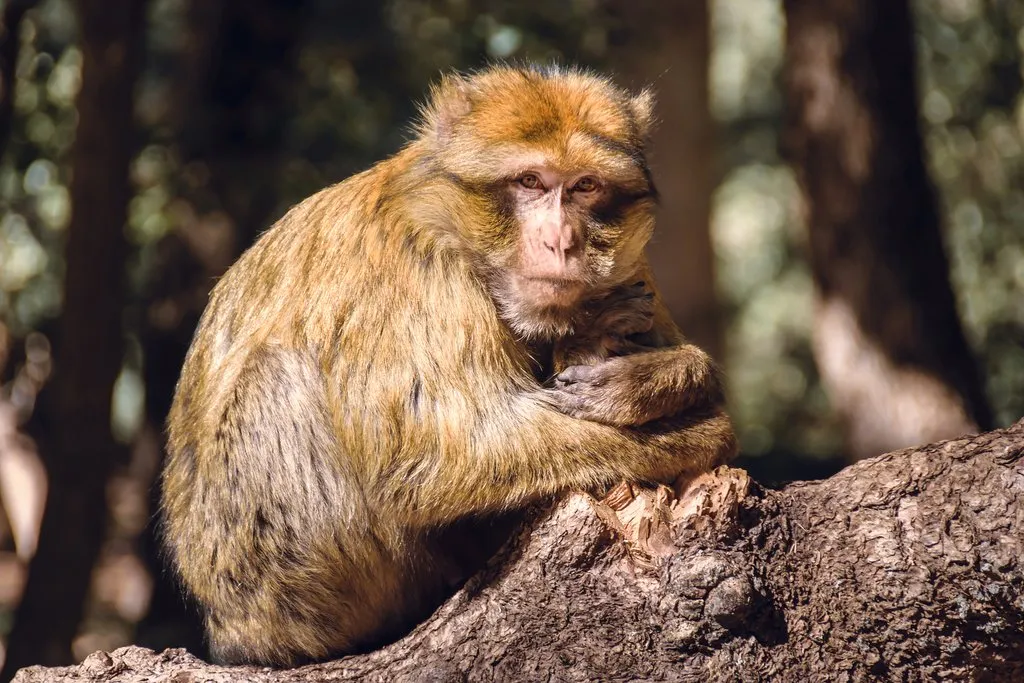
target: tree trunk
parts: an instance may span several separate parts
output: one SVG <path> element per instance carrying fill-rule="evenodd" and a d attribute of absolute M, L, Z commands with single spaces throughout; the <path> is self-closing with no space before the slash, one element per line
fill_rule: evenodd
<path fill-rule="evenodd" d="M 7 658 L 0 679 L 7 680 L 19 667 L 32 663 L 62 664 L 71 661 L 71 644 L 81 618 L 93 567 L 104 538 L 107 514 L 105 485 L 120 456 L 111 432 L 111 396 L 123 359 L 123 311 L 126 244 L 124 232 L 130 195 L 129 170 L 133 147 L 133 95 L 134 85 L 141 58 L 145 3 L 141 0 L 78 0 L 83 60 L 82 87 L 78 102 L 79 121 L 73 155 L 71 195 L 73 214 L 68 233 L 64 295 L 51 396 L 57 428 L 42 454 L 51 481 L 38 546 L 8 645 Z"/>
<path fill-rule="evenodd" d="M 290 671 L 206 665 L 181 649 L 157 654 L 136 647 L 92 655 L 77 667 L 54 670 L 37 667 L 20 672 L 19 682 L 120 680 L 289 681 L 348 680 L 385 681 L 711 681 L 1024 680 L 1024 423 L 1008 429 L 894 453 L 856 464 L 825 481 L 794 483 L 779 491 L 762 489 L 741 470 L 721 468 L 690 483 L 675 500 L 666 488 L 632 495 L 622 486 L 602 503 L 574 494 L 551 508 L 531 511 L 526 525 L 479 574 L 409 636 L 376 652 Z"/>
<path fill-rule="evenodd" d="M 715 286 L 715 264 L 710 235 L 710 200 L 717 182 L 715 156 L 716 128 L 709 109 L 710 23 L 707 0 L 680 0 L 640 3 L 617 0 L 611 7 L 618 26 L 611 34 L 610 65 L 620 71 L 624 82 L 635 88 L 652 87 L 656 95 L 658 124 L 651 143 L 651 166 L 660 194 L 657 229 L 649 253 L 659 286 L 674 319 L 689 338 L 720 361 L 724 353 L 722 324 Z"/>
<path fill-rule="evenodd" d="M 784 0 L 787 19 L 785 89 L 788 113 L 784 144 L 801 184 L 806 204 L 811 264 L 818 295 L 814 341 L 816 360 L 831 401 L 847 425 L 849 454 L 857 458 L 991 427 L 992 420 L 980 378 L 958 318 L 943 247 L 936 196 L 926 170 L 916 104 L 916 79 L 912 24 L 907 0 Z"/>

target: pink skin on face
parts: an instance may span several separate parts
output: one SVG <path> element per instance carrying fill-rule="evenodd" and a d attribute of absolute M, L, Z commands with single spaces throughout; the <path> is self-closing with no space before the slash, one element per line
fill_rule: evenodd
<path fill-rule="evenodd" d="M 558 307 L 569 307 L 576 303 L 586 288 L 583 255 L 583 236 L 581 222 L 568 216 L 573 206 L 586 207 L 597 201 L 602 191 L 601 184 L 594 175 L 580 174 L 568 176 L 547 168 L 540 167 L 523 172 L 512 184 L 522 231 L 521 254 L 521 266 L 516 277 L 518 287 L 530 300 Z"/>

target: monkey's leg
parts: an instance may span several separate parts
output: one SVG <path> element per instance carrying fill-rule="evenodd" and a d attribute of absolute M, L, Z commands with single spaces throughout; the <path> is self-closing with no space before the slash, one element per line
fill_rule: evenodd
<path fill-rule="evenodd" d="M 395 558 L 390 529 L 372 516 L 359 483 L 338 446 L 326 406 L 323 381 L 312 360 L 287 349 L 256 351 L 239 377 L 214 439 L 188 463 L 188 453 L 169 466 L 168 476 L 178 482 L 165 501 L 172 549 L 183 579 L 202 605 L 215 658 L 228 663 L 252 662 L 288 665 L 353 649 L 394 628 L 402 618 L 393 611 L 405 603 L 402 576 L 407 558 Z"/>
<path fill-rule="evenodd" d="M 629 339 L 635 335 L 644 335 L 653 329 L 657 302 L 654 294 L 645 281 L 639 280 L 632 284 L 619 287 L 597 300 L 588 303 L 582 312 L 573 335 L 558 341 L 553 350 L 553 365 L 557 373 L 571 366 L 596 364 L 612 355 L 625 355 L 639 347 Z"/>
<path fill-rule="evenodd" d="M 572 416 L 619 426 L 637 426 L 696 407 L 716 405 L 723 401 L 721 382 L 711 359 L 698 347 L 684 344 L 663 303 L 644 280 L 621 286 L 599 299 L 588 303 L 574 334 L 558 342 L 553 351 L 553 365 L 557 374 L 551 383 L 565 392 L 559 408 Z"/>

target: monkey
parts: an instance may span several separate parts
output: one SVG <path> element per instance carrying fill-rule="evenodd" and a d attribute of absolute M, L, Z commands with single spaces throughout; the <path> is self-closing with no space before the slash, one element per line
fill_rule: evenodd
<path fill-rule="evenodd" d="M 709 470 L 733 456 L 736 445 L 717 368 L 705 352 L 685 342 L 658 293 L 643 250 L 653 233 L 657 194 L 646 160 L 654 97 L 624 90 L 603 76 L 572 67 L 495 65 L 472 74 L 446 74 L 432 87 L 411 140 L 395 155 L 298 203 L 256 241 L 215 285 L 186 357 L 169 417 L 161 509 L 167 553 L 184 587 L 201 607 L 214 660 L 284 667 L 372 649 L 403 635 L 445 597 L 444 560 L 429 541 L 433 533 L 472 516 L 512 510 L 568 490 L 589 490 L 623 480 L 668 482 Z"/>

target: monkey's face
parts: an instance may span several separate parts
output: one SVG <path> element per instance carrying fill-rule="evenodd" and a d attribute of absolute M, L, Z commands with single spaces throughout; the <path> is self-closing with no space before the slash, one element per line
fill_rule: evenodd
<path fill-rule="evenodd" d="M 513 174 L 494 189 L 495 203 L 504 217 L 500 228 L 507 237 L 507 248 L 491 255 L 491 289 L 505 317 L 517 331 L 527 337 L 553 337 L 569 333 L 574 315 L 583 302 L 632 277 L 650 233 L 650 210 L 634 206 L 632 216 L 626 212 L 637 199 L 621 187 L 616 176 L 605 172 L 596 164 L 564 164 L 545 156 L 535 159 L 526 159 L 522 171 Z"/>
<path fill-rule="evenodd" d="M 461 221 L 461 230 L 472 246 L 503 317 L 520 336 L 553 338 L 568 333 L 581 303 L 633 278 L 653 229 L 654 189 L 646 163 L 644 145 L 651 105 L 649 96 L 632 97 L 602 78 L 571 71 L 548 70 L 543 72 L 507 68 L 455 83 L 447 82 L 435 96 L 435 116 L 439 107 L 457 107 L 448 120 L 438 120 L 445 171 L 473 196 L 472 209 Z"/>

